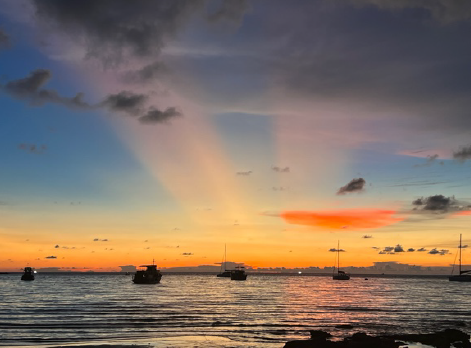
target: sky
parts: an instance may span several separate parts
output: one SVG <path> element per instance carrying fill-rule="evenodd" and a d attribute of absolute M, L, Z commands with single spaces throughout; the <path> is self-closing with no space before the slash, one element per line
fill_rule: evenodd
<path fill-rule="evenodd" d="M 0 270 L 13 271 L 28 265 L 38 268 L 57 267 L 64 270 L 120 270 L 119 265 L 141 265 L 155 261 L 161 268 L 220 264 L 227 245 L 227 260 L 253 267 L 333 267 L 340 247 L 342 265 L 360 267 L 383 261 L 428 266 L 448 266 L 456 261 L 459 239 L 463 234 L 463 263 L 471 263 L 469 226 L 471 222 L 471 3 L 466 0 L 254 0 L 134 0 L 0 0 Z"/>

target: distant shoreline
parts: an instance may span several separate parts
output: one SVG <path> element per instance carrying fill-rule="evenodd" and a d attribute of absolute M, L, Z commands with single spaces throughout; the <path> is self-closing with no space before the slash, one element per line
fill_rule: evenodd
<path fill-rule="evenodd" d="M 451 275 L 435 274 L 401 274 L 397 273 L 385 274 L 374 274 L 361 273 L 357 274 L 349 274 L 353 278 L 447 278 Z M 246 271 L 251 276 L 286 276 L 309 277 L 328 277 L 332 276 L 332 273 L 305 273 L 299 274 L 296 272 L 254 272 Z M 38 269 L 38 274 L 53 275 L 51 274 L 72 275 L 121 275 L 125 276 L 129 273 L 131 274 L 135 272 L 115 272 L 76 271 L 61 271 L 49 272 L 51 271 L 42 272 Z M 162 275 L 191 275 L 214 276 L 219 272 L 179 272 L 162 270 Z M 0 275 L 22 274 L 22 272 L 0 272 Z"/>

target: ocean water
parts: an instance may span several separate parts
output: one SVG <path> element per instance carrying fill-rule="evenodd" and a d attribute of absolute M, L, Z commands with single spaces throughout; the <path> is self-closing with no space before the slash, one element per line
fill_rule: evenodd
<path fill-rule="evenodd" d="M 213 275 L 164 275 L 159 285 L 133 285 L 130 276 L 119 274 L 67 273 L 63 274 L 38 274 L 34 282 L 20 281 L 20 274 L 0 275 L 0 346 L 55 346 L 72 344 L 122 342 L 164 342 L 161 346 L 169 347 L 190 344 L 195 347 L 282 347 L 287 340 L 308 338 L 310 329 L 320 329 L 328 331 L 339 338 L 360 331 L 372 334 L 429 332 L 449 328 L 471 331 L 471 283 L 448 282 L 447 278 L 403 277 L 371 277 L 367 280 L 354 277 L 349 281 L 333 281 L 331 277 L 295 275 L 249 275 L 247 281 L 233 281 Z M 352 325 L 353 329 L 335 328 L 344 324 Z"/>

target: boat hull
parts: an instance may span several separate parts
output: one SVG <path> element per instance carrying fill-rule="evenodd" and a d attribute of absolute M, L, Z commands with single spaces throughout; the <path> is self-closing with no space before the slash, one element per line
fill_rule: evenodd
<path fill-rule="evenodd" d="M 340 275 L 335 275 L 333 276 L 333 280 L 350 280 L 350 276 L 349 276 L 345 274 L 338 274 Z"/>
<path fill-rule="evenodd" d="M 216 275 L 218 276 L 216 277 L 230 278 L 231 276 L 231 275 L 230 271 L 225 271 Z"/>
<path fill-rule="evenodd" d="M 26 281 L 33 281 L 35 279 L 34 275 L 28 275 L 24 274 L 23 276 L 22 274 L 21 280 Z"/>
<path fill-rule="evenodd" d="M 454 275 L 456 276 L 451 276 L 449 277 L 449 281 L 466 282 L 471 282 L 471 275 Z"/>
<path fill-rule="evenodd" d="M 160 283 L 161 277 L 153 278 L 148 277 L 144 278 L 140 277 L 134 277 L 133 282 L 136 284 L 155 284 Z"/>
<path fill-rule="evenodd" d="M 245 281 L 247 277 L 247 274 L 244 272 L 233 271 L 230 275 L 231 280 Z"/>

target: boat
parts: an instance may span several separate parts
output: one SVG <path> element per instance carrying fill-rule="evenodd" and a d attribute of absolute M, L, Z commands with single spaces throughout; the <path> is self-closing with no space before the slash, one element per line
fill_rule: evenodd
<path fill-rule="evenodd" d="M 470 275 L 471 270 L 462 270 L 462 236 L 460 233 L 459 257 L 459 274 L 457 275 L 452 275 L 449 277 L 449 281 L 467 282 L 471 282 L 471 273 Z"/>
<path fill-rule="evenodd" d="M 231 270 L 230 272 L 230 276 L 231 280 L 246 280 L 247 276 L 244 267 L 238 266 L 235 270 Z"/>
<path fill-rule="evenodd" d="M 224 260 L 221 264 L 220 274 L 219 272 L 217 275 L 217 277 L 222 277 L 227 278 L 231 277 L 231 271 L 227 270 L 226 269 L 226 244 L 225 246 Z M 224 267 L 224 272 L 223 270 Z"/>
<path fill-rule="evenodd" d="M 33 268 L 29 267 L 25 267 L 24 270 L 24 272 L 21 278 L 21 280 L 28 281 L 33 281 L 35 279 L 34 272 Z"/>
<path fill-rule="evenodd" d="M 157 265 L 154 264 L 154 259 L 152 265 L 142 265 L 138 267 L 144 267 L 147 269 L 143 270 L 137 270 L 133 277 L 132 280 L 135 284 L 155 284 L 160 283 L 162 276 L 161 272 L 157 269 Z"/>
<path fill-rule="evenodd" d="M 345 272 L 340 270 L 339 263 L 340 250 L 339 246 L 339 242 L 338 241 L 337 254 L 337 274 L 335 274 L 335 266 L 334 269 L 333 280 L 349 280 L 350 278 L 350 276 L 346 273 Z"/>

